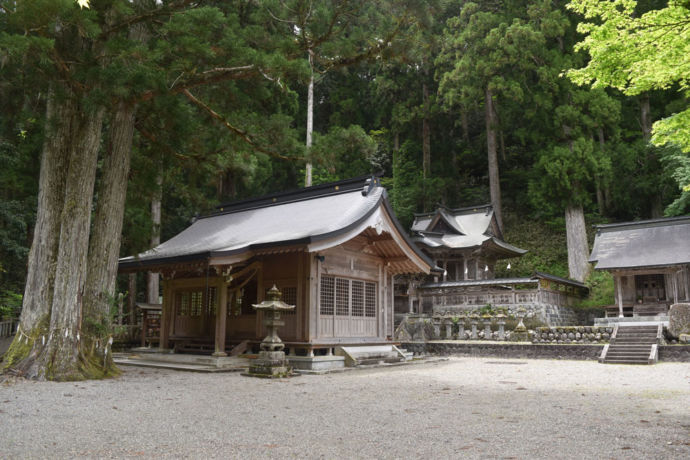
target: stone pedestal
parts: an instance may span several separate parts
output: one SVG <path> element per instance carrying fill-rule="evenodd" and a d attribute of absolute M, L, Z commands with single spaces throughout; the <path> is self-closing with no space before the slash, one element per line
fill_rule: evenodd
<path fill-rule="evenodd" d="M 447 340 L 451 340 L 452 338 L 452 323 L 448 318 L 445 323 L 445 337 Z"/>
<path fill-rule="evenodd" d="M 478 321 L 477 321 L 473 319 L 470 323 L 471 325 L 471 339 L 476 339 L 478 338 L 477 329 Z"/>
<path fill-rule="evenodd" d="M 500 320 L 497 322 L 498 326 L 498 340 L 502 341 L 505 340 L 505 331 L 504 327 L 505 325 L 505 321 Z"/>
<path fill-rule="evenodd" d="M 492 338 L 491 323 L 491 316 L 489 315 L 484 315 L 482 319 L 483 319 L 484 327 L 484 339 L 487 340 L 491 340 Z"/>
<path fill-rule="evenodd" d="M 460 340 L 464 340 L 465 338 L 465 327 L 464 322 L 465 318 L 461 316 L 458 322 L 458 339 Z"/>

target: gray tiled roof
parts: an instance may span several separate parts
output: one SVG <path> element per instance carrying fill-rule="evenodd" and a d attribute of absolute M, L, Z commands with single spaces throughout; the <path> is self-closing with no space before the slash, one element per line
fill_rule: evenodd
<path fill-rule="evenodd" d="M 220 211 L 198 219 L 189 227 L 169 240 L 150 250 L 138 255 L 120 259 L 120 268 L 125 268 L 239 254 L 255 249 L 278 246 L 309 244 L 339 235 L 357 226 L 382 207 L 399 227 L 387 201 L 385 188 L 378 186 L 378 181 L 365 183 L 353 179 L 255 199 L 219 207 Z M 431 262 L 406 236 L 400 227 L 399 232 L 414 252 L 432 267 Z"/>
<path fill-rule="evenodd" d="M 597 226 L 597 233 L 589 262 L 595 262 L 595 268 L 600 269 L 655 267 L 690 263 L 690 216 L 676 218 L 662 219 Z"/>
<path fill-rule="evenodd" d="M 492 246 L 494 250 L 504 254 L 504 257 L 515 257 L 523 254 L 527 251 L 504 242 L 499 235 L 492 234 L 492 223 L 495 218 L 493 209 L 491 205 L 483 205 L 479 206 L 457 209 L 438 208 L 435 212 L 415 215 L 415 220 L 412 226 L 412 230 L 415 234 L 412 240 L 419 244 L 431 248 L 443 247 L 453 249 L 473 248 L 481 246 Z M 439 220 L 444 222 L 453 232 L 435 233 L 434 228 Z"/>

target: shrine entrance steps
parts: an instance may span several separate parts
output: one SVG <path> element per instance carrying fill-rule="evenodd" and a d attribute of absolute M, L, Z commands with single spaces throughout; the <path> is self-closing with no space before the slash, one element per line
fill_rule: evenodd
<path fill-rule="evenodd" d="M 659 342 L 661 325 L 639 326 L 631 326 L 619 324 L 614 331 L 610 344 L 606 345 L 599 360 L 600 362 L 610 364 L 655 364 L 658 360 L 658 353 L 657 349 Z"/>
<path fill-rule="evenodd" d="M 336 348 L 335 355 L 345 357 L 345 364 L 349 367 L 357 367 L 369 365 L 375 365 L 405 362 L 412 359 L 412 353 L 399 348 L 395 345 L 377 345 L 373 346 L 345 346 Z"/>
<path fill-rule="evenodd" d="M 236 372 L 246 370 L 249 365 L 249 359 L 238 356 L 216 357 L 204 355 L 181 354 L 161 352 L 156 349 L 143 349 L 139 348 L 125 353 L 115 353 L 113 356 L 114 362 L 119 365 L 157 368 L 197 372 Z"/>

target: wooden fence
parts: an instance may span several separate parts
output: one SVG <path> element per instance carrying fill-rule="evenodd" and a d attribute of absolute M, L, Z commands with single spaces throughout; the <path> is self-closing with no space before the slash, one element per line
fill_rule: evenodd
<path fill-rule="evenodd" d="M 11 337 L 15 335 L 19 322 L 16 318 L 11 320 L 6 320 L 0 321 L 0 338 Z"/>

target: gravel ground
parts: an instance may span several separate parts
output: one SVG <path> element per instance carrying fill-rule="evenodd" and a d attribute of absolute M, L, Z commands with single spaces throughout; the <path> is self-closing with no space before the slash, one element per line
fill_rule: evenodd
<path fill-rule="evenodd" d="M 146 457 L 227 458 L 390 458 L 690 458 L 690 366 L 686 363 L 662 363 L 652 366 L 603 365 L 585 361 L 519 360 L 483 358 L 453 358 L 447 361 L 269 381 L 244 377 L 236 373 L 202 374 L 128 367 L 118 379 L 71 383 L 11 382 L 0 385 L 0 458 Z"/>

